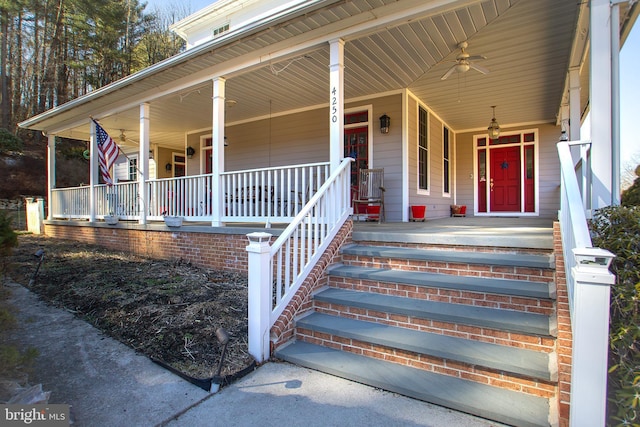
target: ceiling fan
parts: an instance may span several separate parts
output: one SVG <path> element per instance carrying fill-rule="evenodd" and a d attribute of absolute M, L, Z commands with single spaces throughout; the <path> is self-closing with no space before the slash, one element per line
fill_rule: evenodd
<path fill-rule="evenodd" d="M 119 141 L 121 144 L 125 144 L 128 142 L 135 143 L 133 144 L 138 144 L 138 141 L 136 141 L 127 137 L 125 133 L 125 129 L 120 129 Z"/>
<path fill-rule="evenodd" d="M 473 69 L 483 74 L 489 73 L 489 70 L 476 64 L 472 61 L 488 59 L 482 55 L 474 55 L 472 56 L 467 53 L 465 49 L 468 47 L 468 43 L 465 41 L 458 43 L 458 48 L 460 49 L 460 53 L 457 55 L 455 63 L 441 78 L 441 80 L 446 80 L 449 76 L 455 72 L 459 73 L 463 73 L 469 71 L 469 69 Z"/>

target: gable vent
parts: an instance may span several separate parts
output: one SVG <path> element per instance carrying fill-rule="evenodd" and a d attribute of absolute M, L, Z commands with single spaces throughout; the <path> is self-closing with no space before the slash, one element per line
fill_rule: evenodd
<path fill-rule="evenodd" d="M 217 28 L 213 29 L 213 37 L 215 37 L 219 36 L 228 31 L 229 31 L 229 25 L 228 23 L 224 25 Z"/>

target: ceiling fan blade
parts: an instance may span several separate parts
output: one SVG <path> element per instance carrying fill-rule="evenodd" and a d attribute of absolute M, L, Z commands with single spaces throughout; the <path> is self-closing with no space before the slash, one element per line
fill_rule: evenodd
<path fill-rule="evenodd" d="M 486 56 L 482 55 L 472 55 L 467 58 L 467 60 L 486 60 L 487 58 Z"/>
<path fill-rule="evenodd" d="M 469 64 L 470 68 L 471 68 L 483 74 L 488 74 L 490 71 L 486 68 L 482 67 L 472 63 Z"/>
<path fill-rule="evenodd" d="M 454 65 L 441 77 L 441 80 L 446 80 L 455 70 L 457 65 L 458 64 Z"/>

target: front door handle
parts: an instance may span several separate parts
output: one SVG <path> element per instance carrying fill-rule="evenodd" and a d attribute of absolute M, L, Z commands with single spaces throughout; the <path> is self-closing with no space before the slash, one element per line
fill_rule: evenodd
<path fill-rule="evenodd" d="M 490 191 L 493 191 L 494 183 L 494 181 L 492 177 L 490 180 Z"/>

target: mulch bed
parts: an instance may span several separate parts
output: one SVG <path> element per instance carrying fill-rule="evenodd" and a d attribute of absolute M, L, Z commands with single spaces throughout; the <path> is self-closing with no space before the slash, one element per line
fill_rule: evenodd
<path fill-rule="evenodd" d="M 10 275 L 13 280 L 29 288 L 51 304 L 72 312 L 112 337 L 153 359 L 161 361 L 178 371 L 195 378 L 211 378 L 217 373 L 222 347 L 215 335 L 218 328 L 226 330 L 230 338 L 220 376 L 230 375 L 245 369 L 254 362 L 247 349 L 247 274 L 210 270 L 194 266 L 183 260 L 170 261 L 149 259 L 109 250 L 96 246 L 32 235 L 21 235 L 11 257 Z M 39 260 L 34 255 L 39 248 L 45 251 L 44 260 L 34 283 L 29 286 Z"/>

